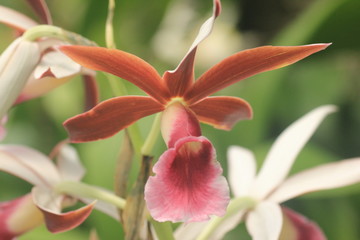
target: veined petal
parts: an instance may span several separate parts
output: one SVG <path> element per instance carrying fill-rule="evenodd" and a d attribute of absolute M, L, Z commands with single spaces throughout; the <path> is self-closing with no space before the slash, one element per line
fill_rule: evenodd
<path fill-rule="evenodd" d="M 179 102 L 175 102 L 168 106 L 167 106 L 162 115 L 161 122 L 161 131 L 163 138 L 167 144 L 168 148 L 172 148 L 178 140 L 184 137 L 191 136 L 201 136 L 201 131 L 199 123 L 194 113 L 189 109 L 183 105 Z"/>
<path fill-rule="evenodd" d="M 16 237 L 36 227 L 44 222 L 43 216 L 41 212 L 34 204 L 32 198 L 30 194 L 18 198 L 7 202 L 0 202 L 0 239 L 5 240 L 12 240 Z"/>
<path fill-rule="evenodd" d="M 225 178 L 221 176 L 222 170 L 219 164 L 215 159 L 215 151 L 211 143 L 205 137 L 186 137 L 176 142 L 175 147 L 168 150 L 162 155 L 154 167 L 155 177 L 150 177 L 145 187 L 145 199 L 149 210 L 154 219 L 161 222 L 165 221 L 180 222 L 178 221 L 191 222 L 204 221 L 209 219 L 209 215 L 214 215 L 221 216 L 225 214 L 229 199 L 229 189 Z"/>
<path fill-rule="evenodd" d="M 50 12 L 46 3 L 45 0 L 26 0 L 40 18 L 42 23 L 51 25 L 52 23 Z"/>
<path fill-rule="evenodd" d="M 0 145 L 0 170 L 4 171 L 21 178 L 35 185 L 49 188 L 54 184 L 60 181 L 60 176 L 54 164 L 48 157 L 37 151 L 27 147 L 14 145 Z"/>
<path fill-rule="evenodd" d="M 292 176 L 287 179 L 270 195 L 269 200 L 277 202 L 282 202 L 303 194 L 316 191 L 336 188 L 345 186 L 353 184 L 360 182 L 360 158 L 355 158 L 327 164 L 326 164 L 307 170 L 303 171 Z"/>
<path fill-rule="evenodd" d="M 102 48 L 100 47 L 76 46 L 61 46 L 60 50 L 70 57 L 76 62 L 83 66 L 94 70 L 103 71 L 113 74 L 130 82 L 142 89 L 142 90 L 162 103 L 166 103 L 170 96 L 161 77 L 151 65 L 134 55 L 119 50 Z"/>
<path fill-rule="evenodd" d="M 219 0 L 213 0 L 213 14 L 201 27 L 198 34 L 190 48 L 185 56 L 176 69 L 172 71 L 167 71 L 164 75 L 164 80 L 172 96 L 183 96 L 185 92 L 187 92 L 193 83 L 194 79 L 194 60 L 196 52 L 197 46 L 205 39 L 209 36 L 213 28 L 215 20 L 220 13 L 221 9 L 221 4 Z"/>
<path fill-rule="evenodd" d="M 266 46 L 242 51 L 223 60 L 203 74 L 195 83 L 193 87 L 185 96 L 185 100 L 191 103 L 193 103 L 222 89 L 241 80 L 259 73 L 283 67 L 292 64 L 314 53 L 324 49 L 330 45 L 328 44 L 311 44 L 313 45 L 293 46 L 283 46 L 279 47 L 275 46 Z"/>
<path fill-rule="evenodd" d="M 191 105 L 190 107 L 195 113 L 200 121 L 211 125 L 219 129 L 230 130 L 238 121 L 252 118 L 252 110 L 250 105 L 244 100 L 240 98 L 234 97 L 208 97 L 201 101 Z"/>
<path fill-rule="evenodd" d="M 102 102 L 89 111 L 71 118 L 65 121 L 64 125 L 70 136 L 70 140 L 73 142 L 84 142 L 97 140 L 107 138 L 112 136 L 141 118 L 161 111 L 165 108 L 162 105 L 150 97 L 142 96 L 122 96 L 120 97 L 116 97 Z"/>
<path fill-rule="evenodd" d="M 279 238 L 283 222 L 282 213 L 280 206 L 276 204 L 269 202 L 261 202 L 257 207 L 248 214 L 246 221 L 246 226 L 250 235 L 251 235 L 253 240 L 278 240 Z"/>
<path fill-rule="evenodd" d="M 15 28 L 20 31 L 23 32 L 30 28 L 35 26 L 39 24 L 25 15 L 9 8 L 2 6 L 0 6 L 0 22 L 8 25 L 11 27 Z"/>
<path fill-rule="evenodd" d="M 18 96 L 25 84 L 27 80 L 37 64 L 40 58 L 39 46 L 35 42 L 31 42 L 18 38 L 7 48 L 0 58 L 0 97 L 1 95 L 0 104 L 0 119 L 1 119 L 14 102 Z"/>
<path fill-rule="evenodd" d="M 279 239 L 282 240 L 325 240 L 327 239 L 317 224 L 309 220 L 305 217 L 294 211 L 284 207 L 282 207 L 283 217 L 283 228 Z"/>
<path fill-rule="evenodd" d="M 256 172 L 256 162 L 255 157 L 253 153 L 247 149 L 241 147 L 235 146 L 230 146 L 227 153 L 229 174 L 228 173 L 230 187 L 235 197 L 248 196 L 250 191 L 250 188 L 255 178 Z"/>
<path fill-rule="evenodd" d="M 96 202 L 96 201 L 77 210 L 71 211 L 64 213 L 60 213 L 61 209 L 61 201 L 62 197 L 50 191 L 36 187 L 33 187 L 32 194 L 34 202 L 44 215 L 46 226 L 51 233 L 57 233 L 67 231 L 72 229 L 80 225 L 90 214 Z"/>
<path fill-rule="evenodd" d="M 284 180 L 292 166 L 298 154 L 303 147 L 326 116 L 336 110 L 336 107 L 332 105 L 325 105 L 327 106 L 322 106 L 315 109 L 296 121 L 281 133 L 271 148 L 256 179 L 253 187 L 255 196 L 261 199 L 265 197 Z"/>

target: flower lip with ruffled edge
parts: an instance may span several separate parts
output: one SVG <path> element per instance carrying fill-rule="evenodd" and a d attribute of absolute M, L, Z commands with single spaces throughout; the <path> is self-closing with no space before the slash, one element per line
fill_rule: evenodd
<path fill-rule="evenodd" d="M 161 131 L 169 149 L 162 154 L 159 160 L 154 166 L 153 170 L 156 175 L 149 178 L 145 186 L 145 200 L 150 213 L 154 219 L 158 221 L 187 222 L 195 222 L 208 220 L 210 215 L 223 216 L 226 212 L 226 208 L 229 202 L 229 188 L 226 180 L 222 175 L 222 170 L 220 164 L 216 160 L 216 155 L 214 147 L 208 139 L 202 136 L 199 123 L 194 113 L 179 102 L 175 102 L 166 108 L 162 117 Z"/>
<path fill-rule="evenodd" d="M 143 117 L 162 111 L 174 101 L 182 101 L 184 105 L 192 110 L 200 121 L 212 125 L 216 128 L 230 130 L 238 120 L 249 119 L 253 116 L 250 105 L 244 100 L 240 98 L 223 96 L 213 97 L 208 96 L 224 88 L 241 80 L 262 72 L 280 68 L 298 61 L 314 53 L 326 48 L 330 44 L 317 44 L 289 47 L 283 47 L 267 46 L 246 50 L 233 55 L 225 59 L 210 69 L 194 82 L 194 60 L 196 51 L 200 42 L 210 35 L 215 21 L 221 10 L 220 0 L 214 0 L 213 15 L 203 25 L 188 52 L 174 71 L 166 71 L 162 78 L 153 67 L 143 60 L 131 54 L 119 50 L 96 47 L 72 46 L 61 46 L 61 50 L 76 62 L 85 67 L 95 70 L 104 71 L 110 73 L 126 80 L 137 86 L 150 96 L 124 96 L 112 98 L 101 103 L 91 110 L 71 118 L 63 123 L 69 134 L 72 142 L 81 142 L 92 141 L 109 137 Z"/>

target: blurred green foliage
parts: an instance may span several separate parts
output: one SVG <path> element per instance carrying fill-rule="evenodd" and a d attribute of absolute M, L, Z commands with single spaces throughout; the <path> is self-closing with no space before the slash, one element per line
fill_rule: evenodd
<path fill-rule="evenodd" d="M 264 4 L 249 4 L 249 0 L 223 0 L 223 11 L 218 21 L 230 26 L 239 37 L 239 41 L 224 42 L 220 45 L 230 45 L 239 51 L 248 46 L 254 47 L 259 44 L 292 45 L 325 42 L 334 43 L 328 49 L 286 68 L 263 74 L 246 80 L 220 92 L 221 95 L 239 96 L 249 101 L 254 110 L 254 120 L 238 123 L 231 132 L 222 131 L 203 125 L 203 132 L 214 144 L 226 176 L 226 150 L 231 145 L 241 145 L 254 150 L 260 165 L 271 144 L 279 133 L 292 122 L 312 109 L 323 104 L 336 104 L 340 110 L 325 120 L 298 158 L 292 172 L 296 172 L 323 163 L 359 156 L 360 108 L 360 32 L 359 28 L 360 16 L 360 0 L 310 0 L 306 1 L 272 0 L 275 11 L 263 11 Z M 212 6 L 212 0 L 161 0 L 149 2 L 142 0 L 122 0 L 116 2 L 114 25 L 116 43 L 118 48 L 135 54 L 156 66 L 161 74 L 164 70 L 173 68 L 177 65 L 160 58 L 153 46 L 154 39 L 169 8 L 177 2 L 185 2 L 194 15 L 188 27 L 190 39 L 194 37 L 200 22 L 208 17 Z M 24 103 L 16 107 L 10 112 L 7 137 L 4 142 L 29 145 L 47 154 L 56 143 L 66 137 L 66 133 L 62 126 L 64 120 L 82 111 L 83 97 L 81 79 L 75 79 L 41 98 Z M 360 239 L 359 225 L 360 217 L 360 186 L 356 185 L 345 189 L 313 194 L 284 203 L 318 223 L 330 240 L 344 239 L 349 240 Z M 72 1 L 47 1 L 54 19 L 54 24 L 83 35 L 104 47 L 104 29 L 107 12 L 107 1 L 91 0 L 74 0 Z M 121 133 L 113 138 L 96 142 L 76 144 L 83 162 L 87 169 L 85 182 L 112 189 L 114 169 L 121 140 Z M 53 235 L 48 233 L 43 226 L 19 238 L 23 240 L 32 240 L 87 239 L 91 229 L 96 228 L 101 239 L 121 239 L 122 231 L 121 227 L 117 222 L 101 213 L 95 212 L 80 227 L 69 232 Z M 31 186 L 16 178 L 4 173 L 0 173 L 0 200 L 7 200 L 28 192 Z M 36 18 L 24 1 L 1 0 L 0 4 L 13 8 L 30 16 Z M 6 26 L 0 26 L 1 41 L 0 50 L 4 49 L 13 39 L 12 33 Z M 109 84 L 100 72 L 98 78 L 101 90 L 101 99 L 112 97 Z M 225 239 L 249 239 L 242 225 L 227 235 Z M 154 116 L 139 121 L 139 125 L 145 137 Z M 198 76 L 209 67 L 197 61 L 196 76 Z M 155 153 L 157 158 L 165 148 L 160 140 Z M 132 94 L 144 94 L 136 88 L 125 82 Z M 235 20 L 227 22 L 230 13 Z M 219 56 L 214 56 L 213 65 L 218 61 Z M 274 16 L 284 13 L 284 18 Z M 223 46 L 212 45 L 215 49 Z M 184 21 L 181 17 L 175 21 Z M 215 24 L 215 28 L 223 26 Z M 209 40 L 217 36 L 212 35 Z"/>

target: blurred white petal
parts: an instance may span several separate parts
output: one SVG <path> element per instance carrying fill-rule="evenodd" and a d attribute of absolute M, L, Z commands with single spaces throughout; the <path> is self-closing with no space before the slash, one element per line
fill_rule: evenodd
<path fill-rule="evenodd" d="M 65 144 L 61 147 L 57 160 L 58 168 L 62 178 L 62 180 L 67 180 L 80 181 L 84 175 L 85 174 L 85 170 L 79 158 L 78 154 L 75 149 L 72 146 Z"/>
<path fill-rule="evenodd" d="M 294 175 L 287 179 L 270 195 L 269 200 L 277 202 L 282 202 L 303 194 L 316 191 L 336 188 L 345 186 L 353 184 L 360 182 L 360 158 L 355 158 L 327 164 L 326 164 L 307 170 L 306 170 Z"/>
<path fill-rule="evenodd" d="M 254 185 L 255 190 L 254 195 L 259 198 L 263 198 L 273 190 L 278 185 L 284 180 L 292 166 L 298 154 L 303 147 L 326 116 L 332 112 L 336 111 L 336 107 L 331 105 L 325 105 L 327 106 L 322 106 L 315 109 L 299 119 L 282 132 L 273 145 L 269 152 L 259 173 Z"/>
<path fill-rule="evenodd" d="M 39 24 L 34 21 L 21 13 L 20 13 L 9 8 L 2 6 L 0 6 L 0 22 L 8 25 L 21 31 L 24 31 L 28 29 L 37 25 Z"/>
<path fill-rule="evenodd" d="M 58 51 L 52 51 L 47 53 L 42 57 L 42 58 L 39 64 L 36 68 L 34 74 L 35 78 L 39 78 L 43 77 L 44 74 L 50 74 L 56 78 L 62 78 L 74 75 L 80 72 L 81 68 L 82 67 L 64 54 Z"/>
<path fill-rule="evenodd" d="M 42 209 L 43 209 L 50 212 L 58 214 L 61 213 L 62 205 L 62 203 L 64 196 L 61 195 L 56 193 L 52 189 L 48 188 L 46 188 L 35 186 L 37 187 L 33 187 L 32 192 L 33 200 L 36 205 Z"/>
<path fill-rule="evenodd" d="M 280 206 L 274 203 L 267 202 L 263 202 L 257 205 L 255 209 L 248 214 L 246 221 L 246 226 L 253 240 L 278 240 L 281 231 L 283 219 L 282 221 L 282 212 Z"/>
<path fill-rule="evenodd" d="M 41 186 L 45 188 L 50 188 L 54 184 L 60 181 L 60 176 L 55 166 L 49 158 L 41 153 L 37 151 L 27 147 L 14 145 L 0 145 L 0 170 L 4 171 L 23 179 L 37 186 Z"/>
<path fill-rule="evenodd" d="M 231 146 L 228 150 L 227 156 L 228 162 L 228 178 L 229 182 L 232 192 L 236 197 L 245 196 L 249 194 L 250 188 L 254 180 L 256 172 L 256 161 L 254 156 L 252 152 L 247 149 L 241 147 L 235 146 Z"/>
<path fill-rule="evenodd" d="M 18 97 L 25 84 L 38 63 L 40 56 L 39 47 L 37 43 L 28 41 L 18 38 L 7 48 L 0 58 L 0 103 L 0 119 L 5 115 L 8 110 L 13 104 Z"/>

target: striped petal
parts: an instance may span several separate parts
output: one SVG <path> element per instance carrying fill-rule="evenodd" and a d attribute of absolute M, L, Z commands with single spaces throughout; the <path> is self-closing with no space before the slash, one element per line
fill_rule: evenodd
<path fill-rule="evenodd" d="M 140 88 L 148 94 L 158 100 L 159 102 L 164 103 L 169 99 L 169 93 L 161 77 L 152 66 L 143 60 L 133 55 L 119 50 L 102 48 L 100 47 L 76 46 L 61 46 L 60 50 L 82 66 L 95 70 L 108 72 L 126 80 L 132 83 Z"/>
<path fill-rule="evenodd" d="M 282 207 L 283 217 L 283 226 L 281 234 L 279 239 L 282 240 L 325 240 L 327 239 L 322 231 L 317 224 L 309 220 L 305 217 L 294 211 L 290 209 Z"/>
<path fill-rule="evenodd" d="M 314 53 L 324 49 L 330 45 L 328 44 L 311 44 L 313 45 L 293 46 L 266 46 L 242 51 L 227 58 L 222 61 L 203 74 L 195 83 L 193 87 L 185 96 L 185 100 L 191 103 L 193 103 L 222 89 L 241 80 L 262 72 L 268 71 L 286 66 L 296 62 Z"/>
<path fill-rule="evenodd" d="M 84 142 L 97 140 L 107 138 L 112 136 L 141 118 L 161 111 L 165 108 L 162 105 L 150 97 L 140 96 L 124 96 L 110 99 L 100 103 L 89 111 L 71 118 L 65 121 L 64 125 L 70 136 L 71 142 Z"/>
<path fill-rule="evenodd" d="M 24 32 L 28 29 L 37 25 L 39 24 L 25 15 L 9 8 L 2 6 L 0 6 L 0 22 L 8 25 L 22 32 Z"/>
<path fill-rule="evenodd" d="M 54 184 L 60 181 L 60 176 L 58 171 L 52 161 L 48 157 L 37 151 L 27 147 L 14 145 L 0 145 L 0 170 L 4 171 L 23 179 L 34 185 L 50 188 Z"/>
<path fill-rule="evenodd" d="M 147 206 L 154 219 L 161 222 L 165 221 L 180 222 L 195 222 L 208 220 L 210 215 L 214 215 L 221 216 L 225 214 L 229 199 L 229 189 L 225 178 L 221 176 L 222 170 L 215 158 L 215 150 L 209 140 L 203 137 L 185 137 L 176 142 L 175 146 L 164 153 L 154 167 L 153 170 L 156 176 L 150 177 L 145 187 L 145 198 Z"/>
<path fill-rule="evenodd" d="M 219 129 L 230 130 L 238 121 L 252 118 L 252 110 L 250 105 L 244 100 L 240 98 L 232 97 L 208 97 L 201 101 L 191 105 L 190 108 L 194 111 L 198 118 L 201 122 L 209 124 Z"/>

